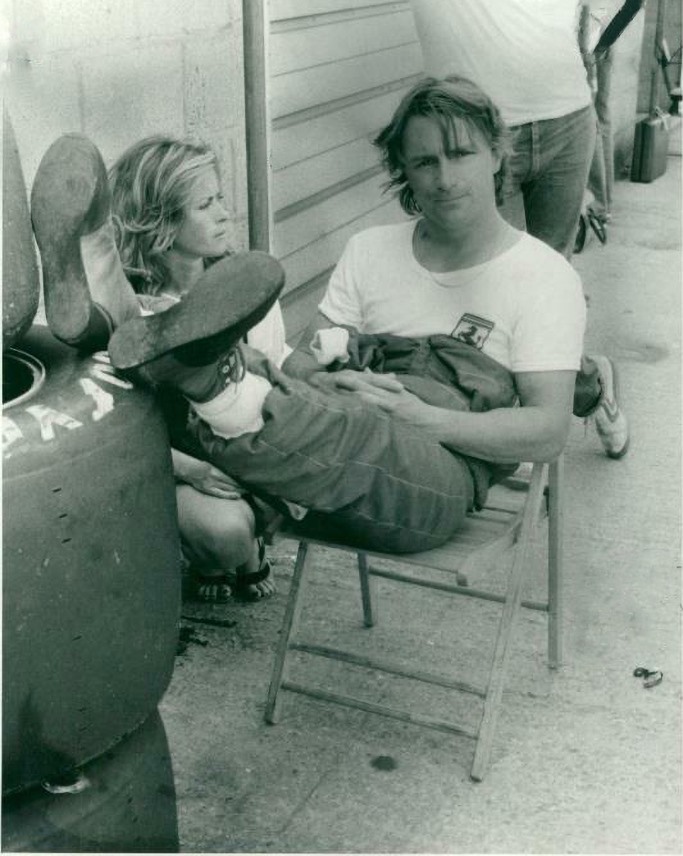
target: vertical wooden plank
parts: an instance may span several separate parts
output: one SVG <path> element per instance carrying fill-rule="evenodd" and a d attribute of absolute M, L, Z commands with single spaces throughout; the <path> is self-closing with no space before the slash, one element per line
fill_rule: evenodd
<path fill-rule="evenodd" d="M 549 466 L 549 504 L 548 527 L 548 666 L 553 669 L 558 668 L 562 661 L 562 597 L 563 567 L 562 540 L 564 512 L 564 456 L 562 455 Z"/>
<path fill-rule="evenodd" d="M 249 242 L 250 248 L 271 252 L 272 214 L 270 200 L 270 174 L 269 165 L 270 131 L 267 90 L 268 67 L 266 0 L 243 0 L 243 25 L 247 175 Z"/>
<path fill-rule="evenodd" d="M 309 544 L 302 540 L 299 544 L 297 556 L 284 616 L 280 639 L 278 645 L 264 715 L 265 721 L 270 724 L 275 724 L 279 721 L 280 709 L 280 702 L 279 693 L 283 680 L 286 676 L 286 663 L 290 640 L 298 627 L 302 603 L 300 596 L 302 580 L 308 557 Z"/>
<path fill-rule="evenodd" d="M 371 588 L 372 582 L 370 578 L 368 565 L 367 554 L 362 552 L 357 552 L 357 558 L 362 604 L 363 608 L 364 624 L 365 628 L 374 626 L 374 618 L 372 602 L 372 593 Z"/>
<path fill-rule="evenodd" d="M 520 536 L 516 548 L 512 567 L 510 572 L 502 614 L 499 625 L 491 670 L 471 773 L 471 778 L 476 781 L 482 781 L 488 766 L 511 650 L 512 635 L 520 609 L 523 583 L 526 575 L 529 547 L 532 531 L 538 520 L 540 505 L 542 500 L 545 471 L 545 464 L 535 463 L 532 472 L 531 484 L 525 506 Z"/>

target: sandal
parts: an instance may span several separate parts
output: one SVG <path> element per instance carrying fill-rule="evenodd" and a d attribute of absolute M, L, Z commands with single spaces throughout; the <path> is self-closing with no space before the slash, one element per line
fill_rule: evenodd
<path fill-rule="evenodd" d="M 235 579 L 234 574 L 224 574 L 208 575 L 194 572 L 191 582 L 189 595 L 190 599 L 208 604 L 219 603 L 226 603 L 232 598 L 235 587 Z"/>
<path fill-rule="evenodd" d="M 257 539 L 259 555 L 259 569 L 253 572 L 238 573 L 233 582 L 232 588 L 234 596 L 244 600 L 255 601 L 271 595 L 275 591 L 268 592 L 258 588 L 254 589 L 257 584 L 270 578 L 271 574 L 271 566 L 269 561 L 266 557 L 265 543 L 262 537 Z"/>
<path fill-rule="evenodd" d="M 601 243 L 605 244 L 607 240 L 606 221 L 605 217 L 589 209 L 587 213 L 587 216 L 589 224 Z"/>

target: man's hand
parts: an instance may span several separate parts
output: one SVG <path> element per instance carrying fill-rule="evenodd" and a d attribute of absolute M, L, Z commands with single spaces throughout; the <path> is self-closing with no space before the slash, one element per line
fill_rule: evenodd
<path fill-rule="evenodd" d="M 404 386 L 396 377 L 395 373 L 376 373 L 367 368 L 362 371 L 347 369 L 329 373 L 328 376 L 339 390 L 356 391 L 364 395 L 368 395 L 375 391 L 397 393 L 404 391 Z M 381 400 L 390 401 L 381 395 Z"/>
<path fill-rule="evenodd" d="M 364 372 L 342 371 L 330 375 L 337 379 L 337 389 L 352 392 L 368 403 L 417 428 L 433 431 L 433 421 L 430 417 L 430 412 L 433 408 L 406 389 L 393 373 L 378 374 L 366 369 Z"/>
<path fill-rule="evenodd" d="M 377 374 L 366 368 L 362 371 L 350 369 L 344 369 L 332 372 L 319 372 L 308 378 L 308 382 L 312 385 L 325 390 L 340 392 L 355 392 L 370 393 L 373 389 L 391 392 L 399 392 L 404 389 L 402 384 L 398 381 L 393 373 Z"/>

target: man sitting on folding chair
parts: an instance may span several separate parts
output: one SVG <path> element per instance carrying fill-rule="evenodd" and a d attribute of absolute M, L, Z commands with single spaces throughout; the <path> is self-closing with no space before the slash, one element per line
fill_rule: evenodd
<path fill-rule="evenodd" d="M 470 81 L 452 79 L 419 83 L 404 99 L 378 141 L 405 211 L 423 214 L 418 220 L 366 231 L 352 239 L 333 276 L 322 306 L 323 318 L 312 326 L 319 358 L 336 368 L 348 358 L 358 371 L 322 371 L 310 348 L 292 355 L 286 365 L 312 382 L 289 377 L 239 343 L 242 333 L 264 313 L 283 285 L 277 263 L 255 253 L 212 266 L 190 294 L 164 313 L 129 320 L 117 329 L 108 344 L 113 365 L 145 383 L 178 390 L 190 401 L 192 450 L 263 498 L 304 515 L 300 528 L 357 548 L 399 553 L 423 551 L 447 542 L 464 523 L 468 510 L 483 506 L 488 488 L 520 460 L 551 461 L 562 452 L 568 431 L 575 374 L 580 361 L 585 309 L 580 279 L 559 253 L 505 223 L 495 207 L 502 180 L 506 133 L 500 114 L 487 97 Z M 327 340 L 334 324 L 363 331 L 330 355 Z"/>
<path fill-rule="evenodd" d="M 541 241 L 510 226 L 496 210 L 504 182 L 507 131 L 496 107 L 476 85 L 461 78 L 427 79 L 409 91 L 375 141 L 403 210 L 414 217 L 403 223 L 371 228 L 351 238 L 332 276 L 318 314 L 283 367 L 287 373 L 323 387 L 348 389 L 427 434 L 448 449 L 480 465 L 472 471 L 478 493 L 496 479 L 496 465 L 520 461 L 550 461 L 560 453 L 567 439 L 571 413 L 585 410 L 575 378 L 580 362 L 586 307 L 579 277 L 566 260 Z M 378 338 L 380 357 L 367 364 L 378 371 L 393 370 L 399 379 L 412 372 L 437 376 L 449 362 L 448 349 L 465 342 L 467 352 L 480 354 L 511 374 L 521 407 L 474 405 L 458 412 L 429 403 L 411 393 L 407 381 L 402 389 L 388 388 L 380 374 L 345 370 L 328 372 L 325 364 L 333 357 L 346 357 L 327 345 L 337 339 L 333 327 L 342 327 Z M 455 382 L 461 386 L 471 374 L 471 365 L 455 366 Z M 384 334 L 404 338 L 392 344 Z"/>
<path fill-rule="evenodd" d="M 509 226 L 496 209 L 496 195 L 502 186 L 506 131 L 498 110 L 474 84 L 463 79 L 426 80 L 410 91 L 377 141 L 405 211 L 423 215 L 402 224 L 371 229 L 352 238 L 333 275 L 318 318 L 303 341 L 317 340 L 291 355 L 284 368 L 296 377 L 286 377 L 264 359 L 248 357 L 249 376 L 260 376 L 252 409 L 259 418 L 238 431 L 213 424 L 212 413 L 224 416 L 245 373 L 231 370 L 240 333 L 250 315 L 225 333 L 237 305 L 259 302 L 258 289 L 220 272 L 166 313 L 125 323 L 115 332 L 109 347 L 113 364 L 154 385 L 177 387 L 191 402 L 193 451 L 267 500 L 281 499 L 305 512 L 300 529 L 354 547 L 400 553 L 421 551 L 446 543 L 464 523 L 467 511 L 484 505 L 488 488 L 520 461 L 551 461 L 559 455 L 566 443 L 585 320 L 585 304 L 579 278 L 563 257 L 538 240 Z M 328 351 L 329 327 L 341 326 L 357 331 L 341 349 Z M 347 357 L 358 371 L 338 369 Z M 274 275 L 271 299 L 281 285 Z M 336 371 L 323 371 L 318 358 Z"/>

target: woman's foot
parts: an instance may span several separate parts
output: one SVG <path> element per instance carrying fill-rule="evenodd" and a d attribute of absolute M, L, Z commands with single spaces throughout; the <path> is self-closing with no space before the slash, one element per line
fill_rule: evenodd
<path fill-rule="evenodd" d="M 272 596 L 277 591 L 270 563 L 266 557 L 265 546 L 262 538 L 256 539 L 253 558 L 235 571 L 226 572 L 221 570 L 216 571 L 191 569 L 190 574 L 190 597 L 195 601 L 212 604 L 225 603 L 234 598 L 249 601 L 255 601 Z"/>
<path fill-rule="evenodd" d="M 239 568 L 237 570 L 233 588 L 235 596 L 248 601 L 253 601 L 272 596 L 276 591 L 276 586 L 272 574 L 272 569 L 269 561 L 266 557 L 265 542 L 259 537 L 256 542 L 256 558 L 254 563 L 247 563 Z M 250 564 L 255 564 L 255 570 L 248 570 Z"/>
<path fill-rule="evenodd" d="M 243 588 L 237 588 L 234 594 L 246 600 L 253 601 L 258 600 L 272 596 L 276 591 L 276 585 L 271 573 L 267 577 L 255 583 L 248 584 L 243 584 Z"/>
<path fill-rule="evenodd" d="M 192 574 L 190 595 L 192 600 L 204 603 L 226 603 L 232 598 L 235 575 L 220 571 L 215 573 L 194 571 Z"/>

